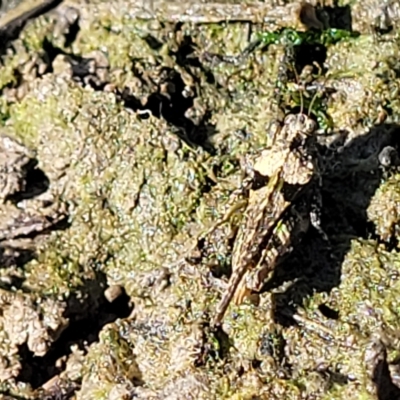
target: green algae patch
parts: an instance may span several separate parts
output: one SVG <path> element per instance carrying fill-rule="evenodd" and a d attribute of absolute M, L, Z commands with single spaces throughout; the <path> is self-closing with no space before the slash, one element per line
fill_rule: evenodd
<path fill-rule="evenodd" d="M 342 41 L 346 41 L 350 39 L 359 37 L 359 34 L 340 29 L 333 28 L 321 31 L 308 31 L 302 32 L 287 28 L 273 32 L 263 32 L 258 35 L 258 40 L 264 45 L 269 46 L 270 44 L 283 43 L 289 43 L 294 46 L 298 46 L 304 44 L 311 45 L 318 44 L 328 46 Z"/>
<path fill-rule="evenodd" d="M 29 23 L 21 34 L 19 39 L 14 42 L 13 50 L 9 49 L 3 60 L 4 64 L 1 69 L 0 80 L 0 92 L 5 86 L 16 87 L 21 83 L 21 76 L 28 78 L 29 74 L 34 79 L 37 75 L 37 60 L 40 60 L 46 53 L 43 47 L 47 36 L 49 35 L 51 27 L 48 20 L 43 17 Z"/>
<path fill-rule="evenodd" d="M 104 329 L 99 338 L 99 342 L 90 346 L 88 353 L 82 366 L 82 373 L 84 377 L 82 381 L 82 386 L 77 395 L 77 399 L 95 399 L 122 398 L 132 393 L 135 383 L 141 382 L 141 373 L 135 361 L 134 346 L 121 336 L 115 326 L 109 325 Z"/>
<path fill-rule="evenodd" d="M 396 174 L 391 177 L 379 187 L 371 201 L 368 211 L 369 219 L 374 222 L 376 234 L 385 242 L 398 241 L 399 235 L 398 229 L 399 207 L 400 196 L 399 175 Z"/>
<path fill-rule="evenodd" d="M 390 60 L 392 52 L 398 53 L 398 41 L 392 40 L 377 44 L 373 37 L 367 36 L 362 36 L 356 40 L 349 42 L 342 42 L 328 49 L 327 63 L 329 67 L 328 75 L 336 88 L 343 88 L 344 93 L 340 95 L 340 90 L 329 102 L 328 111 L 334 122 L 336 129 L 343 129 L 347 126 L 353 126 L 359 130 L 366 129 L 385 120 L 389 114 L 394 123 L 398 121 L 397 112 L 398 104 L 397 99 L 398 81 L 387 79 L 391 74 Z"/>
<path fill-rule="evenodd" d="M 13 128 L 20 136 L 31 139 L 32 144 L 38 147 L 38 157 L 42 162 L 41 167 L 50 176 L 67 172 L 59 189 L 59 194 L 72 205 L 72 227 L 54 238 L 54 243 L 65 243 L 64 251 L 57 247 L 58 256 L 52 252 L 45 253 L 41 262 L 47 268 L 55 267 L 54 262 L 58 261 L 56 281 L 38 278 L 37 282 L 62 290 L 61 282 L 70 286 L 74 280 L 67 274 L 80 275 L 90 259 L 98 259 L 108 253 L 113 254 L 109 272 L 118 275 L 137 272 L 142 269 L 151 271 L 156 266 L 161 267 L 168 254 L 170 241 L 194 209 L 199 200 L 202 182 L 197 183 L 198 188 L 189 187 L 188 182 L 192 174 L 190 165 L 193 161 L 182 162 L 183 154 L 170 154 L 166 157 L 161 144 L 162 137 L 158 133 L 161 127 L 159 121 L 153 119 L 145 123 L 145 127 L 132 115 L 122 109 L 115 101 L 113 96 L 109 95 L 109 102 L 105 101 L 104 95 L 65 84 L 56 83 L 49 75 L 35 88 L 33 97 L 27 96 L 23 102 L 12 109 L 11 114 L 15 115 Z M 62 87 L 66 90 L 63 103 L 57 101 L 58 93 Z M 54 148 L 41 148 L 40 143 L 55 143 Z M 47 95 L 38 101 L 36 95 L 45 91 Z M 32 280 L 42 275 L 32 271 Z M 24 115 L 24 110 L 29 110 L 28 114 Z M 176 172 L 172 173 L 172 167 L 176 168 Z"/>
<path fill-rule="evenodd" d="M 112 67 L 125 69 L 131 64 L 131 60 L 136 57 L 147 58 L 152 55 L 151 49 L 142 39 L 141 34 L 140 25 L 131 21 L 127 21 L 122 18 L 119 20 L 107 14 L 108 15 L 100 15 L 98 20 L 91 25 L 86 25 L 80 32 L 78 40 L 74 44 L 73 49 L 79 54 L 87 54 L 94 50 L 99 50 L 98 44 L 101 43 L 102 51 L 106 52 Z M 112 17 L 112 23 L 110 20 Z"/>
<path fill-rule="evenodd" d="M 353 398 L 368 397 L 366 390 L 371 394 L 375 390 L 370 381 L 371 377 L 365 360 L 368 356 L 368 348 L 374 335 L 380 334 L 383 326 L 388 327 L 389 342 L 396 339 L 392 336 L 398 329 L 398 306 L 397 301 L 399 284 L 393 277 L 397 276 L 400 260 L 397 252 L 389 252 L 372 241 L 354 241 L 342 265 L 340 285 L 329 294 L 323 293 L 315 295 L 312 300 L 307 302 L 305 318 L 301 320 L 308 328 L 313 337 L 312 346 L 300 345 L 294 353 L 303 366 L 308 365 L 308 369 L 313 369 L 317 367 L 315 363 L 321 356 L 316 343 L 320 343 L 323 348 L 325 359 L 331 359 L 329 363 L 337 373 L 355 377 L 355 381 L 340 385 L 336 384 L 326 392 L 340 396 L 346 393 Z M 319 308 L 321 304 L 327 305 L 333 309 L 339 310 L 339 317 L 335 322 L 320 314 Z M 300 342 L 306 338 L 298 338 Z"/>

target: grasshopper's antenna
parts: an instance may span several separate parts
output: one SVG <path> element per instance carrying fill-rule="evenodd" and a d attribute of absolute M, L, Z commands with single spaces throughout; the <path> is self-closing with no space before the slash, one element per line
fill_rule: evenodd
<path fill-rule="evenodd" d="M 312 108 L 314 104 L 317 97 L 319 91 L 317 85 L 316 91 L 313 97 L 312 98 L 308 108 L 308 115 L 307 115 L 309 118 L 312 112 Z M 321 69 L 319 65 L 315 62 L 312 63 L 318 68 L 318 75 L 322 74 L 321 73 Z"/>
<path fill-rule="evenodd" d="M 310 117 L 312 110 L 312 108 L 319 93 L 319 89 L 317 85 L 317 89 L 316 92 L 311 101 L 308 110 L 308 117 Z M 322 69 L 320 65 L 316 62 L 314 60 L 313 64 L 318 70 L 318 77 L 322 75 Z M 325 85 L 327 78 L 325 77 L 323 85 Z"/>
<path fill-rule="evenodd" d="M 302 93 L 302 92 L 301 88 L 299 91 L 300 99 L 300 114 L 303 114 L 304 108 L 304 101 Z M 300 81 L 299 76 L 296 70 L 296 68 L 294 64 L 292 64 L 293 70 L 297 84 L 297 87 L 300 87 Z"/>
<path fill-rule="evenodd" d="M 317 85 L 317 88 L 315 93 L 310 103 L 309 110 L 308 109 L 309 113 L 308 115 L 309 117 L 312 110 L 312 108 L 319 94 L 321 94 L 322 91 L 323 93 L 323 86 L 325 86 L 327 79 L 327 77 L 324 78 L 322 85 Z"/>
<path fill-rule="evenodd" d="M 310 103 L 308 110 L 308 115 L 306 116 L 310 117 L 312 110 L 312 108 L 319 93 L 318 87 Z"/>

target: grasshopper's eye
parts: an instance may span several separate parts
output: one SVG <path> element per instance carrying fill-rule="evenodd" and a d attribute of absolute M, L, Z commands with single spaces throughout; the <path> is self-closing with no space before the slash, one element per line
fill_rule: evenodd
<path fill-rule="evenodd" d="M 307 118 L 306 115 L 302 114 L 299 114 L 298 117 L 298 121 L 297 119 L 298 126 L 304 128 L 307 122 Z"/>
<path fill-rule="evenodd" d="M 317 129 L 317 125 L 315 121 L 310 118 L 308 118 L 306 124 L 305 129 L 306 127 L 306 132 L 307 134 L 311 134 Z"/>
<path fill-rule="evenodd" d="M 304 134 L 308 135 L 312 134 L 315 130 L 316 128 L 316 124 L 314 120 L 303 114 L 300 114 L 299 117 L 298 122 L 299 130 Z"/>

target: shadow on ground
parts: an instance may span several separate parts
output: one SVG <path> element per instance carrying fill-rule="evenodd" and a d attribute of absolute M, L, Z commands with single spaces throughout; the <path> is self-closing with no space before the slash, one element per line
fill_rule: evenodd
<path fill-rule="evenodd" d="M 275 314 L 276 322 L 285 326 L 297 324 L 292 318 L 298 306 L 303 305 L 303 300 L 317 292 L 329 292 L 341 283 L 341 267 L 346 255 L 350 249 L 352 239 L 360 238 L 367 239 L 373 238 L 390 251 L 396 244 L 384 242 L 376 235 L 374 225 L 367 219 L 367 209 L 372 198 L 386 174 L 390 174 L 390 170 L 384 169 L 379 162 L 381 151 L 389 146 L 398 150 L 400 145 L 400 126 L 393 124 L 383 124 L 374 127 L 365 135 L 353 140 L 345 146 L 333 165 L 328 166 L 322 182 L 322 227 L 329 237 L 329 242 L 325 241 L 317 231 L 311 229 L 302 242 L 285 261 L 276 269 L 273 278 L 264 286 L 263 291 L 269 291 L 280 286 L 285 282 L 294 282 L 282 293 L 274 294 Z M 376 373 L 373 380 L 376 384 L 380 400 L 387 400 L 400 397 L 400 390 L 392 383 L 385 358 L 376 368 Z M 336 310 L 322 304 L 318 309 L 327 319 L 339 319 L 340 309 Z M 330 158 L 329 152 L 326 148 L 324 156 Z"/>
<path fill-rule="evenodd" d="M 35 356 L 28 348 L 27 344 L 20 346 L 19 351 L 22 368 L 18 377 L 18 381 L 29 383 L 33 389 L 40 387 L 62 371 L 66 367 L 59 361 L 67 358 L 71 353 L 71 346 L 77 345 L 80 350 L 84 350 L 91 344 L 99 340 L 99 334 L 105 325 L 115 321 L 116 319 L 128 317 L 132 310 L 130 299 L 123 289 L 121 293 L 117 298 L 110 302 L 104 295 L 104 291 L 107 287 L 106 276 L 103 272 L 97 272 L 93 280 L 83 282 L 83 286 L 75 295 L 71 295 L 68 299 L 67 308 L 63 316 L 69 319 L 69 326 L 52 345 L 44 357 Z"/>

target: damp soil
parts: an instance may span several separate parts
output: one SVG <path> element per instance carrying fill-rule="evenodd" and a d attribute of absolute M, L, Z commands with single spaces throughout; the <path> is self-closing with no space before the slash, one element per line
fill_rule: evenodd
<path fill-rule="evenodd" d="M 400 116 L 399 9 L 397 2 L 345 1 L 299 9 L 299 1 L 244 4 L 237 2 L 194 3 L 118 1 L 64 1 L 52 10 L 8 19 L 5 7 L 0 17 L 0 202 L 0 399 L 371 399 L 386 400 L 400 398 L 400 295 L 400 256 L 399 250 L 400 188 L 399 155 Z M 227 212 L 229 205 L 246 172 L 246 160 L 270 144 L 271 131 L 288 113 L 306 111 L 318 122 L 318 144 L 321 168 L 321 225 L 329 240 L 312 229 L 273 273 L 254 304 L 231 305 L 220 329 L 212 329 L 209 322 L 229 278 L 232 245 L 243 214 L 239 211 L 202 241 L 195 239 Z"/>

